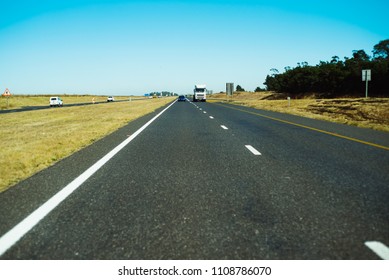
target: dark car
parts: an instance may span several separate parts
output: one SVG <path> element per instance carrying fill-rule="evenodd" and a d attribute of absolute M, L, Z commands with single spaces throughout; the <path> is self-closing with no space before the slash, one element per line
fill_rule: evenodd
<path fill-rule="evenodd" d="M 182 95 L 178 97 L 178 101 L 186 101 L 186 100 L 185 96 Z"/>

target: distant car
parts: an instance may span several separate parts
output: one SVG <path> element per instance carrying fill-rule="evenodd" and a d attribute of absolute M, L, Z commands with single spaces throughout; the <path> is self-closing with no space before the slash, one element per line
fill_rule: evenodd
<path fill-rule="evenodd" d="M 182 95 L 178 97 L 178 101 L 186 101 L 186 100 L 185 96 Z"/>
<path fill-rule="evenodd" d="M 61 98 L 59 97 L 51 97 L 50 100 L 50 107 L 56 106 L 57 107 L 61 107 L 63 106 L 63 102 Z"/>
<path fill-rule="evenodd" d="M 114 101 L 114 97 L 113 96 L 110 96 L 107 98 L 107 102 L 113 102 Z"/>

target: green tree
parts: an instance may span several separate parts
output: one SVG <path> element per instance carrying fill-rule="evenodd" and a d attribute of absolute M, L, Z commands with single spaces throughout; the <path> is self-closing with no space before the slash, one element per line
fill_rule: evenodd
<path fill-rule="evenodd" d="M 370 60 L 370 58 L 366 53 L 364 50 L 353 50 L 353 58 L 357 61 L 365 61 L 365 62 Z"/>
<path fill-rule="evenodd" d="M 389 39 L 385 40 L 383 40 L 379 42 L 379 43 L 374 46 L 373 53 L 374 58 L 378 58 L 389 59 Z"/>
<path fill-rule="evenodd" d="M 238 92 L 244 92 L 245 90 L 239 85 L 237 85 L 236 90 Z"/>
<path fill-rule="evenodd" d="M 277 69 L 271 69 L 271 74 L 266 76 L 265 84 L 268 90 L 279 92 L 286 93 L 292 96 L 301 96 L 312 93 L 319 94 L 324 97 L 333 97 L 345 95 L 363 96 L 364 92 L 364 84 L 361 80 L 361 71 L 364 69 L 371 69 L 372 77 L 372 81 L 369 85 L 369 96 L 389 96 L 389 39 L 380 42 L 374 46 L 373 53 L 373 57 L 371 57 L 363 50 L 353 50 L 351 58 L 344 57 L 344 61 L 340 60 L 338 56 L 334 56 L 328 61 L 321 61 L 317 66 L 311 66 L 306 62 L 297 63 L 296 67 L 285 67 L 283 73 L 279 73 Z"/>

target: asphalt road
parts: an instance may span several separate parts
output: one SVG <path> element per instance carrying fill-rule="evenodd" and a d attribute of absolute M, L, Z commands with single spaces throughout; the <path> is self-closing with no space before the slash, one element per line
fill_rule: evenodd
<path fill-rule="evenodd" d="M 0 110 L 0 114 L 12 113 L 19 112 L 31 111 L 40 110 L 50 109 L 55 108 L 48 105 L 46 106 L 27 106 L 19 108 L 14 109 L 10 109 Z M 80 103 L 64 104 L 63 107 L 74 107 L 90 105 L 108 103 L 105 101 L 98 101 L 100 102 L 91 103 L 93 102 Z M 115 103 L 119 102 L 126 102 L 129 100 L 116 100 L 115 99 Z M 131 101 L 143 100 L 141 99 L 135 99 Z M 113 103 L 114 103 L 114 102 L 110 102 Z"/>
<path fill-rule="evenodd" d="M 389 134 L 381 132 L 224 104 L 176 102 L 109 160 L 13 245 L 4 252 L 1 259 L 380 259 L 380 255 L 365 245 L 366 241 L 379 241 L 385 254 L 389 240 Z M 0 236 L 4 236 L 27 216 L 136 131 L 157 114 L 157 112 L 132 122 L 125 127 L 46 170 L 39 173 L 0 195 Z"/>

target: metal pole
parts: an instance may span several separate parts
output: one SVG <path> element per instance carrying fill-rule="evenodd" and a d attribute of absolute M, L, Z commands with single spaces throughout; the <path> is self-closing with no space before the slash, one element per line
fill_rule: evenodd
<path fill-rule="evenodd" d="M 365 97 L 368 98 L 368 75 L 367 77 L 368 72 L 367 74 L 368 71 L 365 71 L 366 86 L 365 93 Z"/>

